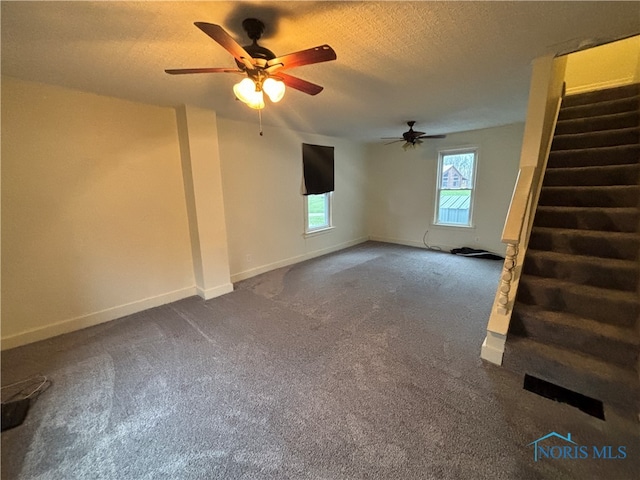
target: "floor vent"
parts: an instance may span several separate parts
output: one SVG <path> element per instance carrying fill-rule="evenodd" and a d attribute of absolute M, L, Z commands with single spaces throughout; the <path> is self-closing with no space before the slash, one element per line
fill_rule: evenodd
<path fill-rule="evenodd" d="M 603 403 L 600 401 L 565 388 L 543 380 L 527 374 L 525 374 L 523 388 L 528 391 L 559 402 L 568 404 L 579 409 L 584 412 L 605 421 Z"/>

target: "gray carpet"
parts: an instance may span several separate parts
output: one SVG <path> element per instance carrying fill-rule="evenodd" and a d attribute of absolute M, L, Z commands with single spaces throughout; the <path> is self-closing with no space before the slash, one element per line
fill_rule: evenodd
<path fill-rule="evenodd" d="M 632 479 L 639 470 L 638 424 L 610 415 L 603 422 L 569 406 L 522 390 L 522 377 L 480 361 L 479 353 L 502 262 L 468 258 L 414 248 L 370 242 L 349 249 L 240 282 L 233 293 L 207 302 L 194 297 L 84 330 L 2 353 L 2 383 L 6 384 L 39 372 L 49 376 L 53 385 L 35 402 L 23 426 L 2 433 L 2 479 L 292 479 Z M 581 445 L 626 445 L 627 459 L 543 459 L 534 463 L 532 441 L 552 431 L 568 434 Z"/>

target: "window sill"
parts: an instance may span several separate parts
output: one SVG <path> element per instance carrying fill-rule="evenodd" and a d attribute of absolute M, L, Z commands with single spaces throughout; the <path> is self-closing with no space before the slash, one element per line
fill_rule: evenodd
<path fill-rule="evenodd" d="M 328 233 L 336 228 L 334 226 L 330 226 L 328 227 L 319 229 L 306 232 L 303 234 L 304 238 L 308 238 Z"/>
<path fill-rule="evenodd" d="M 432 227 L 437 228 L 454 228 L 471 229 L 475 229 L 475 225 L 468 225 L 448 224 L 442 224 L 434 223 L 433 222 Z"/>

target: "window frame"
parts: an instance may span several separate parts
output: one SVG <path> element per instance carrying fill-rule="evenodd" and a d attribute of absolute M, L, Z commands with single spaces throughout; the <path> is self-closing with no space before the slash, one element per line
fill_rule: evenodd
<path fill-rule="evenodd" d="M 438 158 L 436 184 L 435 201 L 433 216 L 433 225 L 440 227 L 471 228 L 475 228 L 474 217 L 474 211 L 476 188 L 477 167 L 479 159 L 479 148 L 476 146 L 467 146 L 458 148 L 438 150 Z M 470 191 L 469 219 L 468 224 L 451 223 L 439 222 L 439 216 L 441 193 L 442 190 L 455 190 L 452 188 L 442 188 L 444 158 L 447 156 L 472 153 L 474 157 L 471 182 L 467 178 L 467 184 L 465 188 L 458 188 Z M 465 183 L 460 180 L 460 184 Z"/>
<path fill-rule="evenodd" d="M 304 226 L 304 233 L 305 237 L 316 235 L 316 234 L 328 232 L 334 228 L 333 221 L 333 191 L 332 191 L 321 194 L 312 194 L 303 196 Z M 327 218 L 327 223 L 318 227 L 309 227 L 309 196 L 325 196 L 325 204 L 328 211 L 326 216 Z"/>

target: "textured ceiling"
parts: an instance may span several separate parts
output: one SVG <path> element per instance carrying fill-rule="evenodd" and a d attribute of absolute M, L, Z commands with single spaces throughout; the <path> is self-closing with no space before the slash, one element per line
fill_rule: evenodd
<path fill-rule="evenodd" d="M 163 106 L 187 104 L 215 110 L 222 117 L 258 123 L 257 113 L 233 99 L 232 86 L 239 77 L 227 74 L 169 76 L 164 68 L 209 67 L 235 67 L 232 56 L 193 25 L 194 20 L 220 24 L 243 45 L 250 44 L 240 26 L 245 17 L 260 17 L 268 27 L 260 43 L 280 55 L 327 43 L 337 52 L 337 61 L 295 68 L 287 72 L 326 87 L 314 98 L 289 88 L 283 102 L 265 108 L 262 122 L 298 130 L 369 141 L 402 133 L 407 120 L 417 120 L 417 129 L 432 134 L 448 133 L 524 121 L 532 60 L 544 54 L 574 51 L 581 43 L 608 41 L 640 33 L 640 2 L 169 2 L 53 2 L 1 2 L 1 74 Z"/>

